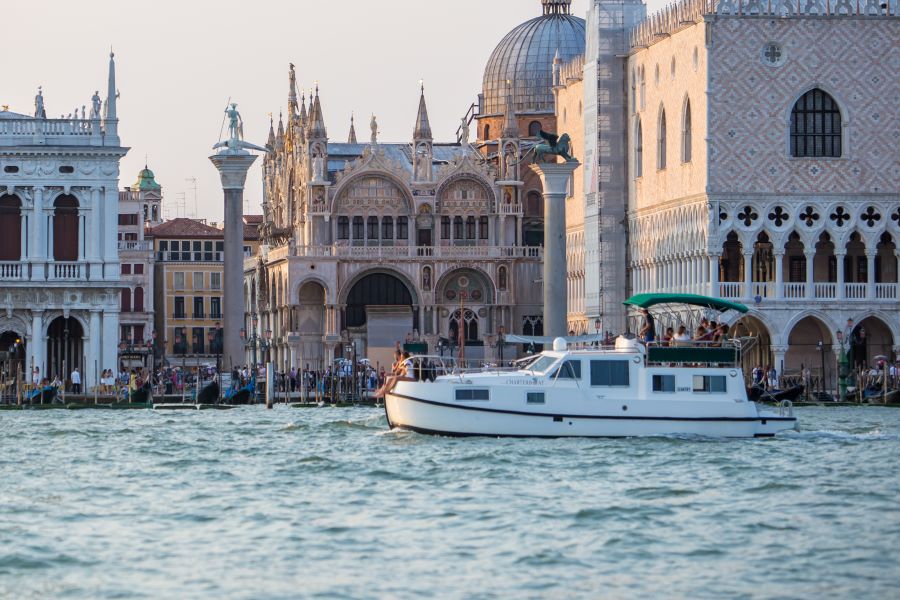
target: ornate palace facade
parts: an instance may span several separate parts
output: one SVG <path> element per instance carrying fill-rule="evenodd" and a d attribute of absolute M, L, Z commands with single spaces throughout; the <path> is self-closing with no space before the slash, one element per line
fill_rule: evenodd
<path fill-rule="evenodd" d="M 761 342 L 752 361 L 795 372 L 802 364 L 834 381 L 834 357 L 842 337 L 854 345 L 854 361 L 874 365 L 876 356 L 900 352 L 900 295 L 897 266 L 900 231 L 900 173 L 897 111 L 889 99 L 900 97 L 898 4 L 862 0 L 787 2 L 684 0 L 646 18 L 643 3 L 594 1 L 588 16 L 588 60 L 558 65 L 558 117 L 584 97 L 584 217 L 572 219 L 571 227 L 584 232 L 584 249 L 571 248 L 570 280 L 584 263 L 580 294 L 587 310 L 569 312 L 573 321 L 598 318 L 618 329 L 627 326 L 620 302 L 629 294 L 649 291 L 702 293 L 742 301 L 752 309 L 739 328 L 759 336 Z"/>
<path fill-rule="evenodd" d="M 109 65 L 108 94 L 104 103 L 95 91 L 88 112 L 86 108 L 58 119 L 48 118 L 43 95 L 39 90 L 33 116 L 0 111 L 0 308 L 0 347 L 20 358 L 26 375 L 34 366 L 45 376 L 65 378 L 76 367 L 80 369 L 86 389 L 96 384 L 98 372 L 106 368 L 116 369 L 120 302 L 120 265 L 117 242 L 119 161 L 128 149 L 121 146 L 117 130 L 115 67 L 111 54 Z"/>

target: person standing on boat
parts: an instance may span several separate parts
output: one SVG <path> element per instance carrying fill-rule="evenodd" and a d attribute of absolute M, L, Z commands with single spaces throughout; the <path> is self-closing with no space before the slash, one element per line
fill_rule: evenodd
<path fill-rule="evenodd" d="M 72 394 L 81 394 L 81 376 L 78 368 L 76 367 L 72 372 L 70 378 L 72 386 Z"/>
<path fill-rule="evenodd" d="M 773 366 L 769 366 L 767 370 L 767 378 L 768 388 L 772 390 L 777 389 L 778 387 L 777 371 Z"/>
<path fill-rule="evenodd" d="M 655 322 L 652 316 L 646 308 L 642 309 L 641 310 L 643 317 L 643 324 L 639 334 L 641 339 L 646 342 L 653 342 L 656 336 L 655 327 Z"/>

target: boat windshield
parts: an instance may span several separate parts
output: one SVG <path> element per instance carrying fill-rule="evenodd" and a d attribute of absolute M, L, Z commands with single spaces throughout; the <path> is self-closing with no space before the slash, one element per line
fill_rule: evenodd
<path fill-rule="evenodd" d="M 523 369 L 531 371 L 542 372 L 546 371 L 560 359 L 557 357 L 546 355 L 542 355 L 526 367 Z"/>

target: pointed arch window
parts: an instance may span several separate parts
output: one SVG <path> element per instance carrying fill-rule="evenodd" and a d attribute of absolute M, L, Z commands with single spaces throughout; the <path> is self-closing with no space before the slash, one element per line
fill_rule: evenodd
<path fill-rule="evenodd" d="M 657 168 L 658 169 L 663 171 L 666 167 L 666 150 L 667 142 L 666 138 L 667 134 L 666 129 L 666 119 L 665 110 L 661 108 L 660 113 L 658 128 Z"/>
<path fill-rule="evenodd" d="M 645 80 L 645 70 L 642 65 L 639 70 L 640 101 L 640 108 L 644 110 L 645 104 L 645 93 L 646 89 Z"/>
<path fill-rule="evenodd" d="M 692 162 L 692 121 L 690 100 L 686 98 L 683 116 L 682 129 L 682 162 L 687 163 Z"/>
<path fill-rule="evenodd" d="M 639 117 L 636 122 L 635 129 L 634 152 L 634 172 L 635 178 L 639 178 L 642 176 L 643 162 L 643 146 L 642 125 Z"/>
<path fill-rule="evenodd" d="M 837 104 L 829 94 L 818 88 L 814 88 L 803 95 L 795 104 L 792 110 L 790 130 L 791 144 L 791 157 L 840 157 L 842 153 L 842 132 L 841 113 Z"/>

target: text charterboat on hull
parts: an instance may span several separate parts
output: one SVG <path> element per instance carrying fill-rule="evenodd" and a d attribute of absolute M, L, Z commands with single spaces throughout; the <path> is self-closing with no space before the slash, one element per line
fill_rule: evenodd
<path fill-rule="evenodd" d="M 620 336 L 609 346 L 598 342 L 582 349 L 572 348 L 563 337 L 555 339 L 552 351 L 545 351 L 511 369 L 484 368 L 477 370 L 458 369 L 444 358 L 419 356 L 411 358 L 414 377 L 399 379 L 385 395 L 385 409 L 389 426 L 424 433 L 454 436 L 613 437 L 691 435 L 718 437 L 768 437 L 798 426 L 789 401 L 771 410 L 748 400 L 740 356 L 754 342 L 754 338 L 649 341 L 645 342 Z M 627 300 L 628 305 L 643 310 L 661 311 L 673 322 L 690 323 L 703 313 L 748 312 L 745 306 L 713 298 L 683 294 L 643 294 Z"/>

